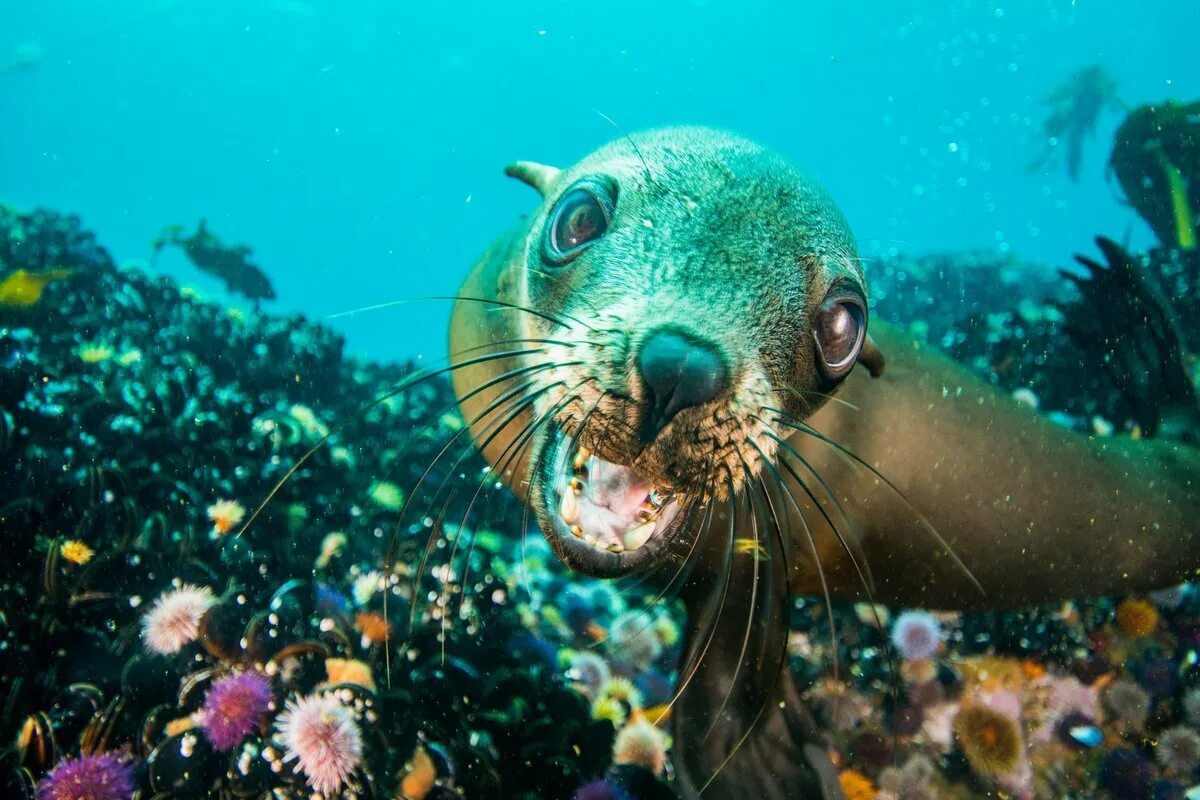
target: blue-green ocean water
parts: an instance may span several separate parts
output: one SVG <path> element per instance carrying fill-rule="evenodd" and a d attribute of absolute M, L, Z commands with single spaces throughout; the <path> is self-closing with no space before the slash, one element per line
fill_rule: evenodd
<path fill-rule="evenodd" d="M 1105 111 L 1085 153 L 1082 180 L 1073 184 L 1055 164 L 1031 174 L 1024 168 L 1041 150 L 1045 96 L 1082 66 L 1102 64 L 1129 105 L 1200 93 L 1194 41 L 1200 6 L 1188 0 L 951 0 L 947 2 L 625 2 L 333 2 L 329 0 L 35 0 L 0 6 L 0 196 L 19 208 L 43 204 L 80 213 L 121 261 L 147 261 L 152 240 L 165 225 L 206 217 L 219 236 L 252 245 L 281 297 L 271 307 L 320 317 L 389 299 L 451 292 L 480 250 L 535 200 L 528 189 L 501 177 L 502 165 L 519 157 L 564 164 L 619 134 L 599 111 L 627 130 L 684 122 L 731 128 L 776 148 L 822 179 L 847 213 L 865 255 L 978 248 L 1009 250 L 1025 259 L 1060 266 L 1101 230 L 1146 245 L 1150 234 L 1105 181 L 1104 162 L 1119 114 Z M 337 321 L 357 352 L 379 357 L 443 354 L 446 309 L 432 303 Z M 156 266 L 214 296 L 222 290 L 172 251 Z"/>

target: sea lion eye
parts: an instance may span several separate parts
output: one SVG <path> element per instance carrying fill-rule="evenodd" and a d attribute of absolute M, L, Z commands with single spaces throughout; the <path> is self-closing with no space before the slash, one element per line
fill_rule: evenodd
<path fill-rule="evenodd" d="M 546 260 L 555 265 L 565 264 L 606 233 L 610 225 L 613 202 L 609 194 L 599 187 L 584 184 L 569 189 L 558 201 L 551 214 L 543 249 Z"/>
<path fill-rule="evenodd" d="M 852 295 L 838 294 L 828 298 L 818 310 L 814 322 L 813 336 L 816 343 L 820 366 L 829 379 L 838 380 L 847 374 L 857 359 L 865 337 L 866 313 L 862 300 Z"/>

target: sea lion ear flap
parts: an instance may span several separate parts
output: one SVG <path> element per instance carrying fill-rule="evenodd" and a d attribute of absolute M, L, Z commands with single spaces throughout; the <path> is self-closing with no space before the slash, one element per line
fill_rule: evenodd
<path fill-rule="evenodd" d="M 557 168 L 529 161 L 518 161 L 505 167 L 505 174 L 518 179 L 537 190 L 541 195 L 545 196 L 561 171 Z"/>
<path fill-rule="evenodd" d="M 885 367 L 885 359 L 883 353 L 868 334 L 860 351 L 858 361 L 865 366 L 869 373 L 874 378 L 878 378 L 883 374 Z"/>

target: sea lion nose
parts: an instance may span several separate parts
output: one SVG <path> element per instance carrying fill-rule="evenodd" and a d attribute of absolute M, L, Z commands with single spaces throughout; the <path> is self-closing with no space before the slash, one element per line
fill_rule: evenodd
<path fill-rule="evenodd" d="M 714 400 L 728 385 L 728 372 L 721 356 L 711 344 L 671 330 L 660 330 L 651 334 L 644 342 L 637 357 L 637 367 L 647 390 L 647 401 L 641 434 L 643 444 L 650 443 L 679 411 Z"/>

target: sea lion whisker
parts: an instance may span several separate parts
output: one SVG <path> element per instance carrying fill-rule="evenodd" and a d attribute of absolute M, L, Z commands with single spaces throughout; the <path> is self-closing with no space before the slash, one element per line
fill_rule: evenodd
<path fill-rule="evenodd" d="M 527 565 L 527 543 L 529 527 L 529 516 L 532 510 L 532 492 L 526 490 L 521 530 L 521 571 L 523 583 L 527 591 L 531 593 Z M 603 400 L 611 393 L 602 387 L 599 395 L 579 423 L 570 441 L 570 446 L 573 451 L 577 447 L 579 438 L 591 417 Z M 529 471 L 529 475 L 535 475 L 539 473 L 548 450 L 542 448 L 535 463 Z M 596 378 L 589 378 L 590 381 L 597 382 Z"/>
<path fill-rule="evenodd" d="M 500 308 L 524 312 L 543 319 L 563 328 L 571 327 L 560 319 L 546 312 L 501 300 L 458 295 L 430 295 L 402 299 L 371 305 L 348 311 L 327 315 L 324 319 L 328 320 L 337 319 L 371 311 L 380 310 L 416 302 L 423 302 L 435 300 L 457 302 L 473 302 Z M 569 321 L 577 323 L 590 331 L 594 331 L 588 324 L 565 313 L 563 317 Z"/>
<path fill-rule="evenodd" d="M 851 549 L 850 542 L 830 516 L 824 506 L 804 480 L 796 472 L 786 458 L 779 458 L 780 462 L 808 495 L 839 541 L 854 565 L 871 601 L 874 580 L 867 558 L 860 548 Z M 787 451 L 784 456 L 789 454 L 813 475 L 848 527 L 853 528 L 854 523 L 831 487 L 820 474 L 799 452 L 791 443 L 771 431 L 767 431 L 767 436 L 775 441 L 779 447 Z M 856 555 L 862 559 L 861 565 Z M 853 549 L 858 549 L 857 555 Z"/>
<path fill-rule="evenodd" d="M 715 638 L 718 624 L 724 610 L 730 587 L 732 583 L 734 546 L 736 527 L 737 509 L 732 503 L 727 510 L 729 517 L 727 555 L 723 565 L 723 574 L 721 580 L 722 588 L 717 600 L 715 612 L 702 615 L 707 619 L 706 629 L 696 640 L 704 639 L 704 643 L 692 661 L 681 670 L 679 685 L 671 698 L 663 707 L 654 724 L 659 725 L 682 696 L 698 672 Z M 731 498 L 737 496 L 733 493 L 732 478 L 727 476 Z"/>
<path fill-rule="evenodd" d="M 484 441 L 478 445 L 478 451 L 483 452 L 494 439 L 498 435 L 522 413 L 533 405 L 543 394 L 566 382 L 556 381 L 518 399 L 502 419 L 494 419 L 488 423 L 490 428 Z M 436 525 L 432 530 L 419 566 L 414 578 L 414 585 L 418 587 L 437 536 Z M 459 457 L 451 471 L 460 463 L 462 458 L 474 448 L 469 446 Z M 489 476 L 497 474 L 490 466 L 484 475 Z M 415 622 L 416 607 L 414 603 L 412 618 Z M 456 495 L 459 489 L 456 485 L 451 496 Z"/>
<path fill-rule="evenodd" d="M 786 650 L 787 642 L 785 637 L 782 643 L 781 650 L 772 679 L 764 695 L 767 701 L 761 704 L 753 720 L 722 762 L 699 790 L 698 794 L 702 795 L 729 763 L 748 739 L 765 713 L 770 704 L 769 700 L 774 693 L 782 676 L 787 663 Z"/>
<path fill-rule="evenodd" d="M 788 459 L 789 455 L 798 460 L 819 482 L 828 496 L 841 511 L 843 517 L 851 527 L 852 522 L 830 487 L 812 465 L 787 441 L 769 433 L 787 452 L 781 454 L 779 462 L 806 494 L 829 526 L 845 552 L 856 572 L 865 592 L 875 626 L 881 632 L 886 629 L 874 595 L 874 582 L 865 553 L 858 552 L 862 559 L 861 563 L 844 535 L 831 518 L 814 492 L 796 471 Z M 886 636 L 882 640 L 882 648 L 888 667 L 890 679 L 890 693 L 894 708 L 898 705 L 899 688 L 898 683 L 899 669 L 894 648 Z M 834 649 L 835 660 L 838 655 Z"/>
<path fill-rule="evenodd" d="M 457 440 L 485 417 L 514 397 L 523 393 L 534 385 L 533 379 L 525 381 L 494 399 L 459 431 L 455 432 L 429 464 L 407 495 L 410 500 L 417 496 L 422 486 L 436 465 Z M 515 378 L 554 368 L 557 364 L 537 364 L 515 368 L 490 379 L 466 394 L 464 398 L 471 398 L 495 386 Z M 384 561 L 385 573 L 390 574 L 394 564 L 395 549 L 401 525 L 409 504 L 406 502 L 400 510 L 390 538 Z M 472 449 L 469 444 L 457 458 L 451 472 Z M 384 599 L 386 619 L 387 595 Z M 415 618 L 410 617 L 410 627 Z"/>
<path fill-rule="evenodd" d="M 751 525 L 754 550 L 749 604 L 743 639 L 734 673 L 730 680 L 730 686 L 721 704 L 700 742 L 706 742 L 714 730 L 733 694 L 739 676 L 746 659 L 758 597 L 761 559 L 757 556 L 760 545 L 758 522 L 758 511 L 754 501 L 754 492 L 750 491 L 745 493 L 749 500 L 751 508 Z M 752 476 L 747 471 L 745 477 L 747 483 Z"/>
<path fill-rule="evenodd" d="M 447 443 L 429 465 L 409 495 L 409 501 L 401 508 L 392 532 L 385 561 L 386 571 L 390 575 L 395 555 L 395 548 L 404 516 L 427 476 L 458 437 L 480 422 L 483 418 L 509 403 L 522 404 L 521 408 L 527 407 L 532 401 L 528 395 L 522 396 L 533 384 L 525 382 L 492 401 Z M 418 588 L 433 546 L 436 541 L 436 525 L 431 532 L 414 578 L 414 585 Z M 426 513 L 436 502 L 443 488 L 452 487 L 447 496 L 446 507 L 459 490 L 458 485 L 448 483 L 436 492 L 426 505 Z M 467 455 L 476 449 L 473 440 L 461 450 L 448 472 L 452 473 Z M 492 433 L 500 418 L 496 418 L 489 421 L 480 435 Z M 415 602 L 410 609 L 409 629 L 415 625 L 418 607 Z M 539 390 L 532 395 L 535 401 L 543 390 Z M 386 619 L 387 594 L 384 598 Z M 511 415 L 505 422 L 512 419 Z"/>
<path fill-rule="evenodd" d="M 476 357 L 428 372 L 419 371 L 402 379 L 400 385 L 363 406 L 324 435 L 302 455 L 273 487 L 267 495 L 237 532 L 234 537 L 242 537 L 282 488 L 303 465 L 331 439 L 345 429 L 350 423 L 359 419 L 366 413 L 392 398 L 425 381 L 456 370 L 505 358 L 519 357 L 544 352 L 547 348 L 536 348 L 499 352 Z"/>
<path fill-rule="evenodd" d="M 830 639 L 835 683 L 840 683 L 840 663 L 837 645 L 837 630 L 831 594 L 827 578 L 811 528 L 792 490 L 787 485 L 778 469 L 755 442 L 751 441 L 752 445 L 759 453 L 781 491 L 785 494 L 794 509 L 802 527 L 811 551 L 821 587 L 830 627 Z M 772 505 L 771 510 L 776 522 L 776 528 L 779 529 L 779 518 Z M 789 564 L 788 596 L 790 604 L 791 593 Z M 786 544 L 781 542 L 780 546 L 785 554 L 788 550 Z M 759 479 L 761 484 L 763 478 L 760 472 Z"/>
<path fill-rule="evenodd" d="M 864 468 L 890 488 L 909 508 L 925 530 L 930 533 L 963 574 L 981 595 L 986 597 L 986 592 L 975 576 L 927 517 L 915 507 L 902 490 L 873 466 L 852 451 L 809 426 L 802 423 L 794 423 L 780 416 L 777 420 L 789 427 L 806 434 L 824 443 L 847 458 L 854 464 Z"/>
<path fill-rule="evenodd" d="M 812 396 L 819 397 L 838 404 L 856 411 L 861 411 L 860 407 L 844 399 L 832 394 L 816 391 L 801 390 L 790 386 L 784 386 L 776 390 L 796 395 L 803 399 L 803 396 Z M 763 406 L 764 410 L 781 414 L 786 413 L 780 409 L 769 406 Z"/>
<path fill-rule="evenodd" d="M 519 459 L 534 435 L 544 424 L 553 419 L 556 413 L 578 399 L 574 392 L 589 379 L 584 379 L 568 390 L 564 398 L 555 405 L 524 426 L 523 430 L 513 437 L 497 459 L 498 467 L 494 472 L 490 470 L 486 472 L 466 510 L 447 561 L 448 566 L 453 564 L 460 540 L 468 519 L 481 491 L 489 479 L 496 475 L 503 475 L 515 460 Z M 465 587 L 477 537 L 472 532 L 471 539 L 465 559 L 461 583 Z M 489 498 L 494 497 L 498 480 L 489 493 Z M 443 603 L 449 605 L 443 594 Z M 444 655 L 444 635 L 443 637 L 443 659 Z"/>
<path fill-rule="evenodd" d="M 654 185 L 653 175 L 645 158 L 631 136 L 613 119 L 603 112 L 594 108 L 591 110 L 615 128 L 630 145 L 632 149 L 642 163 L 643 169 L 649 185 Z"/>

